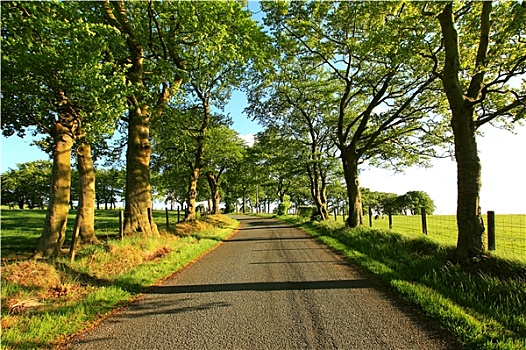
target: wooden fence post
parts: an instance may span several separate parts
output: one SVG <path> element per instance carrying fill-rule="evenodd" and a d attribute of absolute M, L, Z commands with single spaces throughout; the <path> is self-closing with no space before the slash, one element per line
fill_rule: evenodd
<path fill-rule="evenodd" d="M 123 239 L 124 235 L 124 211 L 122 210 L 120 210 L 119 215 L 119 232 L 121 240 Z"/>
<path fill-rule="evenodd" d="M 373 226 L 372 215 L 372 209 L 370 205 L 368 208 L 369 222 L 371 228 Z"/>
<path fill-rule="evenodd" d="M 75 252 L 78 238 L 79 234 L 80 228 L 81 215 L 77 213 L 75 220 L 74 228 L 73 233 L 70 250 L 70 262 L 73 262 L 75 258 Z"/>
<path fill-rule="evenodd" d="M 177 223 L 181 222 L 180 221 L 180 212 L 181 206 L 178 206 L 177 213 Z"/>
<path fill-rule="evenodd" d="M 335 206 L 334 211 L 334 216 L 336 222 L 337 220 L 337 210 Z"/>
<path fill-rule="evenodd" d="M 391 230 L 393 225 L 392 224 L 392 212 L 391 208 L 388 208 L 388 216 L 389 226 L 389 230 Z"/>
<path fill-rule="evenodd" d="M 487 214 L 487 219 L 488 244 L 488 249 L 493 251 L 496 250 L 496 245 L 495 224 L 495 212 L 493 211 L 488 211 Z"/>
<path fill-rule="evenodd" d="M 345 208 L 343 208 L 342 211 L 343 219 L 344 224 L 346 219 L 345 212 Z"/>
<path fill-rule="evenodd" d="M 422 232 L 426 235 L 428 234 L 427 227 L 426 212 L 424 207 L 422 207 L 421 210 L 422 228 Z"/>
<path fill-rule="evenodd" d="M 169 229 L 169 214 L 167 206 L 165 209 L 166 217 L 166 228 Z"/>

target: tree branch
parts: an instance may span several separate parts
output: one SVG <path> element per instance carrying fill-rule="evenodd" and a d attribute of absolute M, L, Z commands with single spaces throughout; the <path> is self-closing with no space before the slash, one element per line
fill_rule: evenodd
<path fill-rule="evenodd" d="M 492 5 L 491 1 L 484 1 L 480 21 L 480 30 L 479 45 L 477 51 L 476 60 L 475 65 L 477 72 L 472 78 L 466 94 L 471 101 L 477 100 L 480 95 L 487 65 L 487 52 L 489 44 L 489 34 L 491 25 L 490 18 L 490 14 L 492 10 Z"/>
<path fill-rule="evenodd" d="M 523 107 L 517 114 L 517 119 L 522 116 L 526 113 L 526 97 L 522 97 L 521 99 L 518 99 L 506 106 L 501 108 L 494 112 L 490 114 L 484 116 L 478 119 L 475 123 L 476 129 L 483 125 L 509 112 L 515 108 L 522 105 Z"/>

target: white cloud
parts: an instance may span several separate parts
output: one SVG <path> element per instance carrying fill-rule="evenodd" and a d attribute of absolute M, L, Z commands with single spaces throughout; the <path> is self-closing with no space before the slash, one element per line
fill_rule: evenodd
<path fill-rule="evenodd" d="M 247 145 L 250 147 L 252 147 L 255 141 L 255 137 L 254 134 L 247 134 L 245 135 L 239 134 L 239 136 L 245 143 Z"/>

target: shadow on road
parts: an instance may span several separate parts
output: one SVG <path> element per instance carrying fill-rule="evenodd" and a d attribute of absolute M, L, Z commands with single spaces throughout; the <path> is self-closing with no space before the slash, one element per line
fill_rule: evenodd
<path fill-rule="evenodd" d="M 353 289 L 374 288 L 374 284 L 370 281 L 366 279 L 357 279 L 353 280 L 342 280 L 320 281 L 292 282 L 263 282 L 241 283 L 217 284 L 191 285 L 169 286 L 161 286 L 153 288 L 146 293 L 150 294 L 163 294 L 196 293 L 230 292 L 235 291 L 279 291 L 302 290 L 318 290 L 341 289 Z"/>
<path fill-rule="evenodd" d="M 258 265 L 277 264 L 328 264 L 337 264 L 341 265 L 346 266 L 346 264 L 338 261 L 336 260 L 313 260 L 309 261 L 273 261 L 253 262 L 249 263 L 249 265 Z"/>
<path fill-rule="evenodd" d="M 273 251 L 301 251 L 320 250 L 327 250 L 327 248 L 321 247 L 311 247 L 305 248 L 301 247 L 303 248 L 279 248 L 259 249 L 252 249 L 252 251 L 266 252 Z"/>
<path fill-rule="evenodd" d="M 292 226 L 288 226 L 284 225 L 285 226 L 274 225 L 270 226 L 270 225 L 265 226 L 259 225 L 255 226 L 257 225 L 252 226 L 250 225 L 243 225 L 242 227 L 238 229 L 239 231 L 258 230 L 262 230 L 262 229 L 266 230 L 271 229 L 275 229 L 292 228 Z"/>
<path fill-rule="evenodd" d="M 258 237 L 248 238 L 235 238 L 226 240 L 224 243 L 235 242 L 247 242 L 260 241 L 271 241 L 292 240 L 309 240 L 313 241 L 316 239 L 308 236 L 304 237 L 299 236 L 291 237 L 275 236 L 277 237 L 272 237 L 262 238 Z"/>

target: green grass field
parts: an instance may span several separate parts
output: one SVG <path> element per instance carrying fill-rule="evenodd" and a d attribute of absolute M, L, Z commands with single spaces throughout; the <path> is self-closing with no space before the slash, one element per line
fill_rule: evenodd
<path fill-rule="evenodd" d="M 1 254 L 3 259 L 26 258 L 32 254 L 36 248 L 41 234 L 44 221 L 45 220 L 46 210 L 30 210 L 6 209 L 2 208 L 0 215 L 1 223 Z M 96 210 L 95 230 L 98 238 L 105 240 L 112 238 L 117 238 L 119 231 L 119 210 Z M 70 241 L 76 214 L 76 210 L 69 210 L 65 246 L 69 246 Z M 166 225 L 165 211 L 154 211 L 153 214 L 154 219 L 160 229 L 164 229 Z M 171 224 L 177 223 L 177 211 L 169 211 L 169 220 Z M 185 214 L 181 213 L 181 220 Z"/>
<path fill-rule="evenodd" d="M 490 253 L 503 258 L 526 262 L 526 214 L 504 215 L 495 215 L 496 246 L 496 250 Z M 428 215 L 427 220 L 428 238 L 442 245 L 449 246 L 455 246 L 457 241 L 457 230 L 456 217 L 453 215 Z M 410 237 L 418 237 L 423 235 L 422 230 L 421 216 L 408 216 L 396 215 L 392 217 L 393 224 L 392 231 L 397 232 Z M 373 228 L 389 230 L 389 221 L 387 216 L 372 220 Z M 364 225 L 369 227 L 369 216 L 364 217 Z M 487 224 L 487 215 L 483 215 L 484 222 Z M 343 221 L 343 217 L 339 216 L 338 221 Z"/>

